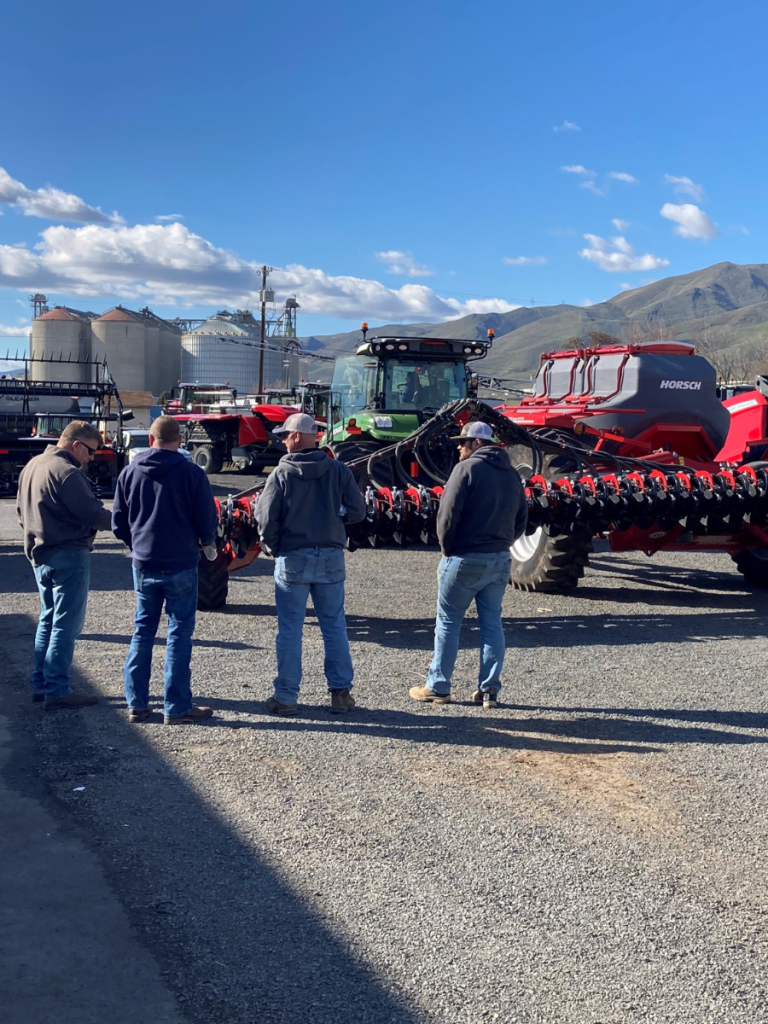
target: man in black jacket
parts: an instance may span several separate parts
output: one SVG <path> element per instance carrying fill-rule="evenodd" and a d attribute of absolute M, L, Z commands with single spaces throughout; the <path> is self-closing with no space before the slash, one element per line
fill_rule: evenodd
<path fill-rule="evenodd" d="M 445 487 L 438 514 L 437 530 L 443 556 L 438 566 L 438 594 L 434 654 L 425 685 L 411 687 L 409 694 L 412 700 L 445 704 L 451 701 L 451 680 L 458 651 L 461 624 L 472 599 L 476 602 L 480 631 L 481 653 L 478 686 L 471 699 L 485 708 L 496 707 L 505 650 L 504 635 L 501 620 L 501 606 L 511 567 L 510 547 L 526 528 L 527 509 L 522 482 L 504 450 L 494 445 L 492 429 L 486 423 L 474 422 L 467 425 L 455 440 L 460 444 L 460 461 L 454 468 Z"/>
<path fill-rule="evenodd" d="M 164 681 L 164 724 L 191 724 L 212 716 L 210 709 L 193 705 L 190 665 L 197 604 L 197 575 L 201 547 L 208 558 L 216 558 L 215 540 L 218 518 L 210 485 L 203 471 L 178 451 L 181 440 L 179 423 L 170 416 L 160 416 L 150 425 L 150 450 L 139 454 L 118 478 L 112 517 L 113 533 L 131 549 L 137 605 L 134 633 L 123 672 L 130 722 L 150 721 L 149 690 L 153 644 L 164 605 L 168 619 Z"/>
<path fill-rule="evenodd" d="M 275 599 L 278 621 L 277 652 L 277 673 L 274 683 L 274 695 L 267 700 L 266 707 L 271 714 L 290 716 L 297 714 L 302 668 L 302 635 L 307 602 L 310 593 L 325 643 L 325 671 L 333 713 L 348 713 L 356 704 L 350 693 L 353 675 L 344 611 L 346 523 L 355 523 L 365 518 L 365 503 L 350 468 L 316 449 L 318 425 L 309 415 L 297 413 L 289 417 L 275 433 L 282 433 L 288 452 L 270 475 L 255 511 L 263 550 L 275 557 Z"/>

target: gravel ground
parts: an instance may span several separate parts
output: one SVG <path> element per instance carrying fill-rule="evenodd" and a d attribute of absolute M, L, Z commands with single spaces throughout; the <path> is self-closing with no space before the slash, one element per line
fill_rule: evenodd
<path fill-rule="evenodd" d="M 130 563 L 119 545 L 108 539 L 97 546 L 87 624 L 77 652 L 78 685 L 103 697 L 98 708 L 47 716 L 29 702 L 23 685 L 38 602 L 19 544 L 0 543 L 1 674 L 18 704 L 17 729 L 34 739 L 40 759 L 28 768 L 97 853 L 120 899 L 190 1019 L 201 1024 L 336 1024 L 524 1022 L 532 1024 L 751 1024 L 765 1019 L 768 708 L 764 687 L 766 594 L 748 589 L 726 555 L 597 556 L 574 597 L 507 592 L 504 609 L 508 646 L 504 707 L 491 713 L 462 702 L 443 707 L 408 703 L 406 687 L 422 681 L 430 658 L 437 552 L 363 549 L 348 558 L 348 617 L 359 707 L 349 718 L 330 717 L 322 676 L 322 644 L 312 612 L 306 628 L 304 702 L 297 720 L 275 720 L 262 713 L 275 662 L 271 562 L 263 558 L 232 578 L 227 611 L 199 615 L 193 662 L 195 691 L 218 716 L 209 724 L 183 728 L 127 725 L 121 706 L 121 669 L 131 629 Z M 453 692 L 466 701 L 476 668 L 476 621 L 467 619 Z"/>

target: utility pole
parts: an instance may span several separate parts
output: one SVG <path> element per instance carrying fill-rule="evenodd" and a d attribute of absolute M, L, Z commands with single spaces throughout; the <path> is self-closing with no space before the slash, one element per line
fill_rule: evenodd
<path fill-rule="evenodd" d="M 261 303 L 261 314 L 260 345 L 258 367 L 258 393 L 261 394 L 263 390 L 263 375 L 264 353 L 266 338 L 266 302 L 267 296 L 266 285 L 267 277 L 271 270 L 264 264 L 261 269 L 262 281 L 262 286 L 260 295 Z"/>

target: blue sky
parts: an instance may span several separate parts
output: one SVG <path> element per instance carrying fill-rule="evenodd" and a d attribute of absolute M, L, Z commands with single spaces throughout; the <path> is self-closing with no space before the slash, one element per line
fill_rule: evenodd
<path fill-rule="evenodd" d="M 269 262 L 279 296 L 298 294 L 300 334 L 353 329 L 361 321 L 430 320 L 519 304 L 598 301 L 639 284 L 724 261 L 767 262 L 764 42 L 768 19 L 764 5 L 745 1 L 725 10 L 713 2 L 622 4 L 446 2 L 228 4 L 136 2 L 129 7 L 81 1 L 73 7 L 43 0 L 5 11 L 2 47 L 5 84 L 0 145 L 0 334 L 25 333 L 29 292 L 40 288 L 53 302 L 101 310 L 115 304 L 149 305 L 162 315 L 203 315 L 218 307 L 255 304 L 256 265 Z"/>

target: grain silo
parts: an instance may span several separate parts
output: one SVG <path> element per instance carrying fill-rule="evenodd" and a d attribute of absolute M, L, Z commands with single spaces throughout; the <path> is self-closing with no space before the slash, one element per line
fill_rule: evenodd
<path fill-rule="evenodd" d="M 180 328 L 164 320 L 159 320 L 160 336 L 159 394 L 176 386 L 181 378 L 182 344 L 182 332 Z"/>
<path fill-rule="evenodd" d="M 140 315 L 118 306 L 92 321 L 92 333 L 91 352 L 94 359 L 100 361 L 106 359 L 110 373 L 119 389 L 145 391 L 145 323 Z"/>
<path fill-rule="evenodd" d="M 153 319 L 144 317 L 145 343 L 144 351 L 145 359 L 145 389 L 157 397 L 160 393 L 160 366 L 161 358 L 160 329 L 159 324 Z"/>
<path fill-rule="evenodd" d="M 33 320 L 30 342 L 30 355 L 32 359 L 30 373 L 35 379 L 43 381 L 60 381 L 87 382 L 91 377 L 91 366 L 70 361 L 90 359 L 91 353 L 91 318 L 96 315 L 58 306 Z"/>
<path fill-rule="evenodd" d="M 183 335 L 181 377 L 186 382 L 217 384 L 228 383 L 241 394 L 255 393 L 258 380 L 259 336 L 251 325 L 239 322 L 232 314 L 222 311 Z"/>

